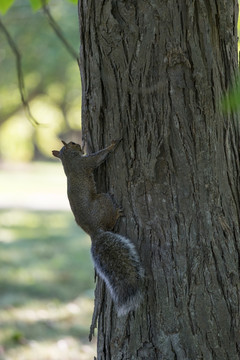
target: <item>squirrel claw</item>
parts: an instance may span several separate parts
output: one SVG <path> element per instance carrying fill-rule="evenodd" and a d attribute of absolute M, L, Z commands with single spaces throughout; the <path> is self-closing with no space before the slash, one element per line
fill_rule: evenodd
<path fill-rule="evenodd" d="M 120 217 L 124 217 L 125 216 L 122 208 L 117 208 L 117 219 Z"/>
<path fill-rule="evenodd" d="M 117 145 L 122 139 L 123 138 L 119 138 L 117 139 L 112 141 L 112 145 L 113 144 Z"/>
<path fill-rule="evenodd" d="M 114 150 L 119 143 L 122 139 L 123 138 L 118 138 L 120 139 L 113 140 L 110 146 L 109 147 L 110 150 Z"/>

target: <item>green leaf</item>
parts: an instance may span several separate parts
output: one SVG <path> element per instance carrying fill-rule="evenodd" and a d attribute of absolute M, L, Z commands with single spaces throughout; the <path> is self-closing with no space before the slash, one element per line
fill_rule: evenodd
<path fill-rule="evenodd" d="M 0 0 L 0 12 L 3 14 L 5 14 L 10 7 L 11 7 L 15 0 Z"/>
<path fill-rule="evenodd" d="M 227 93 L 224 97 L 222 101 L 222 107 L 225 112 L 238 112 L 240 109 L 240 78 L 238 77 L 235 84 Z"/>
<path fill-rule="evenodd" d="M 36 11 L 40 9 L 41 8 L 51 0 L 30 0 L 31 8 L 32 6 L 33 11 Z"/>
<path fill-rule="evenodd" d="M 74 4 L 77 4 L 78 2 L 78 0 L 67 0 L 70 2 Z"/>

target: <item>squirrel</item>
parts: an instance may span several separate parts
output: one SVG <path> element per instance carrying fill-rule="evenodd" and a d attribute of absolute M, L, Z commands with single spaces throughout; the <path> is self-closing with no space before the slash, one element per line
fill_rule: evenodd
<path fill-rule="evenodd" d="M 117 310 L 118 316 L 126 315 L 131 311 L 136 309 L 142 301 L 142 286 L 144 275 L 144 271 L 140 263 L 140 259 L 134 244 L 127 238 L 121 235 L 111 232 L 119 217 L 122 216 L 122 209 L 118 208 L 108 193 L 97 193 L 93 172 L 106 158 L 108 154 L 114 151 L 120 140 L 115 140 L 108 147 L 95 153 L 85 155 L 80 145 L 73 142 L 66 143 L 62 140 L 63 146 L 60 151 L 53 150 L 52 154 L 61 160 L 67 179 L 67 188 L 68 196 L 71 208 L 77 223 L 91 238 L 91 253 L 94 265 L 97 273 L 104 281 L 116 306 Z"/>

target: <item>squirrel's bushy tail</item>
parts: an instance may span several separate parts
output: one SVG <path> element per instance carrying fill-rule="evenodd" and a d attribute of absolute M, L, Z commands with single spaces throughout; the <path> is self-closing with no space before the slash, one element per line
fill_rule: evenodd
<path fill-rule="evenodd" d="M 106 231 L 100 231 L 92 236 L 92 246 L 91 251 L 93 260 L 97 273 L 105 282 L 110 292 L 114 302 L 116 304 L 118 315 L 125 315 L 130 311 L 136 309 L 140 303 L 143 297 L 142 290 L 142 284 L 144 275 L 144 271 L 140 263 L 139 256 L 133 243 L 128 239 L 121 235 Z"/>

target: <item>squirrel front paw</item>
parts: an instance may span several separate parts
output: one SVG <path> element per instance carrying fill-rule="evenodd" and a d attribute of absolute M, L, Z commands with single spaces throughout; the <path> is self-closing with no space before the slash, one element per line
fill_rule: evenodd
<path fill-rule="evenodd" d="M 113 140 L 110 146 L 109 145 L 109 150 L 114 150 L 122 139 L 123 138 L 118 138 L 120 139 Z"/>

